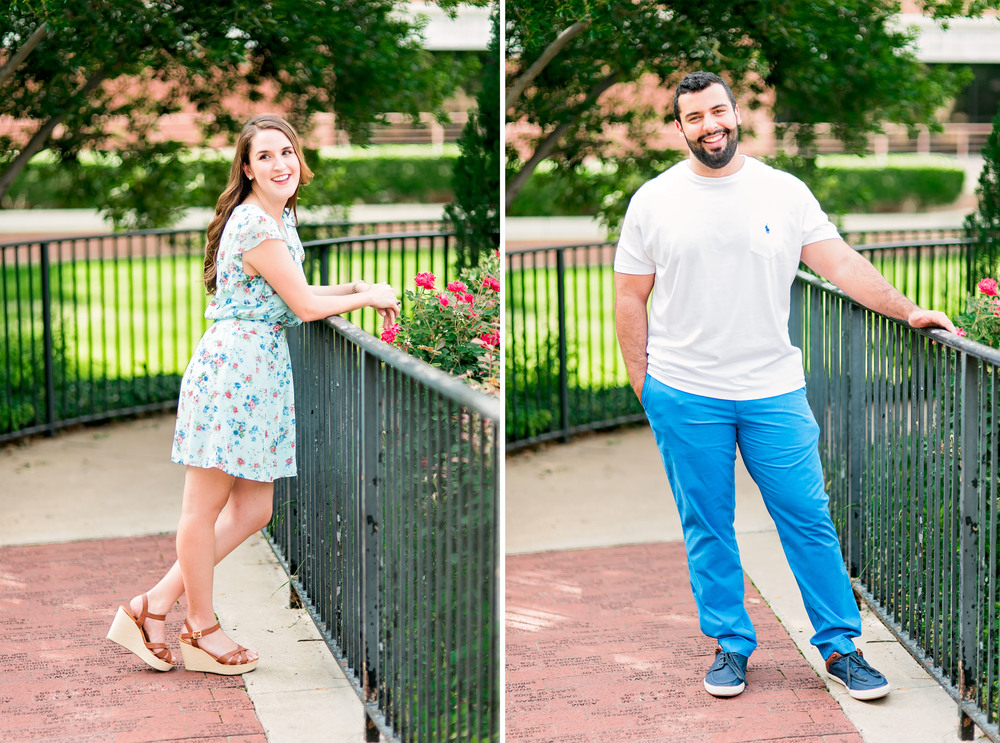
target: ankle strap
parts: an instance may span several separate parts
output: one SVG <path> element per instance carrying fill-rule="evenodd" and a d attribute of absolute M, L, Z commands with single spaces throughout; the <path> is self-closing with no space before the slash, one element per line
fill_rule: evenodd
<path fill-rule="evenodd" d="M 148 599 L 147 594 L 143 593 L 142 596 L 142 609 L 137 619 L 140 626 L 146 618 L 149 618 L 160 621 L 165 621 L 166 617 L 165 615 L 160 615 L 154 614 L 148 611 Z"/>
<path fill-rule="evenodd" d="M 185 627 L 188 631 L 180 636 L 183 639 L 196 640 L 221 629 L 221 625 L 217 622 L 214 626 L 206 630 L 196 631 L 191 630 L 190 624 L 185 618 Z"/>

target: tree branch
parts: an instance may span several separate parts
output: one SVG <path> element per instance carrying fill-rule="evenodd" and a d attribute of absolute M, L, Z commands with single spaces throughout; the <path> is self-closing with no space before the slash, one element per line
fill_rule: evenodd
<path fill-rule="evenodd" d="M 29 38 L 3 66 L 0 70 L 0 87 L 2 87 L 14 73 L 27 57 L 48 33 L 47 24 L 43 22 L 32 34 Z"/>
<path fill-rule="evenodd" d="M 543 161 L 555 148 L 559 141 L 579 119 L 583 112 L 597 101 L 604 92 L 621 79 L 622 75 L 620 71 L 615 71 L 603 78 L 590 92 L 581 104 L 577 108 L 577 112 L 563 121 L 542 140 L 531 157 L 514 177 L 508 182 L 505 193 L 505 203 L 509 204 L 517 195 L 539 163 Z"/>
<path fill-rule="evenodd" d="M 0 176 L 0 199 L 4 196 L 30 159 L 41 150 L 57 126 L 63 121 L 75 102 L 86 98 L 108 75 L 107 67 L 103 67 L 91 76 L 77 93 L 60 112 L 53 116 L 40 127 L 21 151 L 11 162 Z"/>
<path fill-rule="evenodd" d="M 589 28 L 590 22 L 578 21 L 563 30 L 534 63 L 515 80 L 508 91 L 505 103 L 505 111 L 513 108 L 517 100 L 528 86 L 558 53 L 573 39 Z"/>

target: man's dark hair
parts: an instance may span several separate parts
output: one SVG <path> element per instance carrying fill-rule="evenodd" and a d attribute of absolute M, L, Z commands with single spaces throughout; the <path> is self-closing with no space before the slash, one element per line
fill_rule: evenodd
<path fill-rule="evenodd" d="M 714 84 L 720 84 L 726 92 L 734 109 L 736 105 L 735 97 L 727 83 L 716 74 L 704 71 L 696 71 L 685 76 L 677 87 L 673 100 L 673 115 L 676 120 L 680 121 L 680 115 L 678 99 L 680 95 L 699 92 Z"/>

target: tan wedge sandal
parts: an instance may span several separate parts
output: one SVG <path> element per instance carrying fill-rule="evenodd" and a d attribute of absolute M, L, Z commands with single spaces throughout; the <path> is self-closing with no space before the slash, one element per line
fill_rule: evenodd
<path fill-rule="evenodd" d="M 165 615 L 156 615 L 149 613 L 147 595 L 142 594 L 142 610 L 138 617 L 134 616 L 127 605 L 120 605 L 108 633 L 107 638 L 130 651 L 154 669 L 161 671 L 168 671 L 175 667 L 176 663 L 172 658 L 170 651 L 164 643 L 151 643 L 142 625 L 147 618 L 165 622 Z"/>
<path fill-rule="evenodd" d="M 192 631 L 186 619 L 185 626 L 188 632 L 180 634 L 181 652 L 186 670 L 194 672 L 203 672 L 230 676 L 243 674 L 252 671 L 256 668 L 258 659 L 248 660 L 247 648 L 242 646 L 221 656 L 216 656 L 198 646 L 197 640 L 204 636 L 212 633 L 221 629 L 219 622 L 205 631 Z"/>

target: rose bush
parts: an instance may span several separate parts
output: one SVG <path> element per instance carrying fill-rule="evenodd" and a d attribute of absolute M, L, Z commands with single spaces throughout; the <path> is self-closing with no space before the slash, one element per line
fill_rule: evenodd
<path fill-rule="evenodd" d="M 466 381 L 491 395 L 499 394 L 500 319 L 499 251 L 493 251 L 482 258 L 478 266 L 464 269 L 457 280 L 448 282 L 442 290 L 438 288 L 438 278 L 429 272 L 418 273 L 414 278 L 415 289 L 405 291 L 410 307 L 405 317 L 382 333 L 383 340 L 426 362 Z"/>
<path fill-rule="evenodd" d="M 977 285 L 978 295 L 970 297 L 966 311 L 956 318 L 956 324 L 960 335 L 966 336 L 971 339 L 995 348 L 1000 348 L 1000 288 L 996 279 L 987 277 L 980 280 Z"/>

